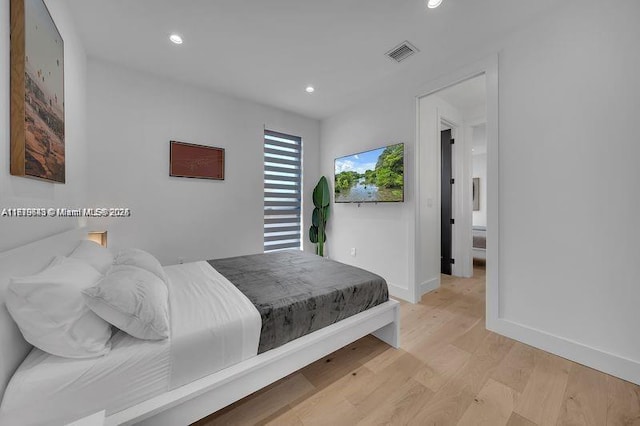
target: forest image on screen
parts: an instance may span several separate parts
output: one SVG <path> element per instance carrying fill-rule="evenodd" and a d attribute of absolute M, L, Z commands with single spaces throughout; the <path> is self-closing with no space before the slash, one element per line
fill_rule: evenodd
<path fill-rule="evenodd" d="M 401 143 L 365 152 L 339 158 L 335 160 L 335 203 L 389 202 L 404 202 L 404 144 Z"/>

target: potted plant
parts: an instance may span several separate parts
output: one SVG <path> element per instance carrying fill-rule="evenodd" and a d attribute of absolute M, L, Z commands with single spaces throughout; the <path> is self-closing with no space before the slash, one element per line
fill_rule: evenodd
<path fill-rule="evenodd" d="M 330 192 L 328 183 L 326 178 L 322 176 L 313 191 L 313 200 L 315 208 L 314 208 L 312 216 L 312 224 L 309 230 L 309 235 L 310 241 L 316 245 L 316 254 L 320 256 L 324 257 L 324 245 L 326 241 L 326 225 L 330 212 Z"/>

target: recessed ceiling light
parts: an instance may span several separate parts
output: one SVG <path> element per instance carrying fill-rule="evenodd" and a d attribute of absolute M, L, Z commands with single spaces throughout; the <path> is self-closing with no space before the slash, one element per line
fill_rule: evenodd
<path fill-rule="evenodd" d="M 436 8 L 441 5 L 441 4 L 443 0 L 428 0 L 427 3 L 428 8 Z"/>
<path fill-rule="evenodd" d="M 315 90 L 316 89 L 312 86 L 307 86 L 305 90 L 306 90 L 307 93 L 313 93 Z"/>
<path fill-rule="evenodd" d="M 169 38 L 171 42 L 172 42 L 179 45 L 183 43 L 182 37 L 180 35 L 176 34 L 171 34 Z"/>

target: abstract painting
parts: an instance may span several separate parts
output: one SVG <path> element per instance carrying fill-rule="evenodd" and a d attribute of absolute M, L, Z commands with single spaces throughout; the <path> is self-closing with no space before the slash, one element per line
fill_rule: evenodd
<path fill-rule="evenodd" d="M 11 174 L 38 178 L 59 183 L 65 183 L 65 115 L 64 92 L 64 45 L 63 40 L 43 0 L 11 0 Z"/>
<path fill-rule="evenodd" d="M 224 180 L 225 164 L 225 150 L 221 148 L 171 141 L 170 144 L 170 176 L 220 180 Z"/>

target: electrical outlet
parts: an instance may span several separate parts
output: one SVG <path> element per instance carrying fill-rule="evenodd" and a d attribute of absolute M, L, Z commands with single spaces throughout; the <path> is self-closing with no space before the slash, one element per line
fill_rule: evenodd
<path fill-rule="evenodd" d="M 351 248 L 350 252 L 351 256 L 355 257 L 356 255 L 356 248 Z"/>

